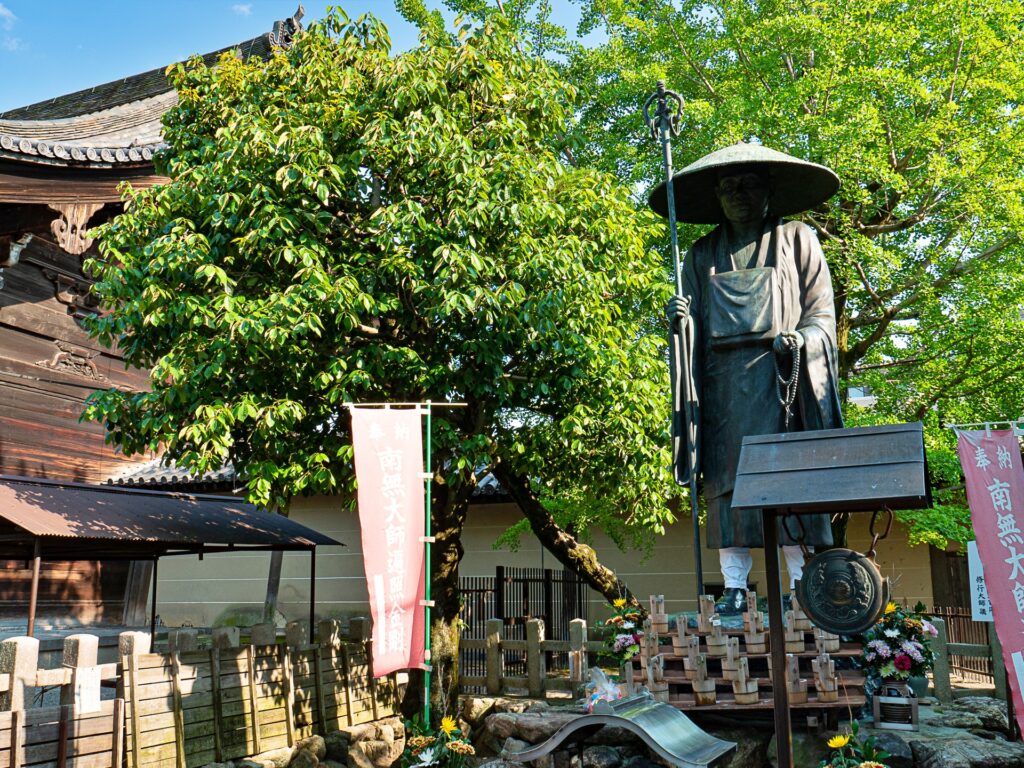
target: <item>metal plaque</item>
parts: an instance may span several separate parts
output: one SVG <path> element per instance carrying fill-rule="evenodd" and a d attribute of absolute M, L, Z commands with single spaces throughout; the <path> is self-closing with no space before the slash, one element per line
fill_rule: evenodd
<path fill-rule="evenodd" d="M 838 548 L 816 554 L 805 566 L 802 579 L 796 584 L 800 604 L 814 625 L 834 634 L 853 635 L 862 633 L 875 624 L 883 613 L 889 598 L 888 580 L 883 580 L 874 561 L 853 550 Z"/>

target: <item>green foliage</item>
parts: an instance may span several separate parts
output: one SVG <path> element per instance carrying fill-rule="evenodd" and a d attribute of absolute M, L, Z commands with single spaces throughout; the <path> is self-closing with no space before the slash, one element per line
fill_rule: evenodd
<path fill-rule="evenodd" d="M 929 431 L 929 462 L 937 488 L 937 508 L 911 520 L 918 541 L 971 538 L 958 472 L 940 424 L 1014 417 L 1024 412 L 1024 373 L 1016 354 L 1024 328 L 1024 249 L 1019 238 L 1024 226 L 1024 6 L 1016 0 L 867 0 L 853 4 L 840 0 L 750 2 L 746 0 L 583 0 L 580 34 L 601 31 L 607 38 L 597 46 L 569 48 L 560 66 L 584 94 L 573 132 L 580 140 L 575 161 L 604 168 L 639 191 L 661 179 L 661 155 L 648 137 L 639 108 L 660 78 L 685 98 L 681 130 L 674 149 L 677 168 L 738 139 L 753 140 L 835 168 L 844 183 L 838 197 L 803 216 L 819 233 L 836 288 L 841 375 L 846 385 L 868 387 L 877 400 L 870 413 L 852 415 L 853 424 L 924 420 Z M 684 226 L 680 242 L 692 242 L 702 229 Z M 452 7 L 471 11 L 470 3 L 451 0 Z M 539 11 L 540 3 L 519 2 Z"/>
<path fill-rule="evenodd" d="M 154 449 L 199 472 L 233 460 L 256 503 L 283 503 L 296 494 L 341 492 L 350 499 L 354 481 L 346 402 L 461 401 L 467 408 L 435 412 L 435 466 L 442 531 L 457 531 L 476 478 L 498 462 L 538 481 L 541 495 L 574 503 L 589 526 L 610 518 L 655 528 L 671 518 L 663 330 L 650 321 L 666 303 L 667 282 L 659 255 L 649 247 L 663 232 L 611 175 L 565 163 L 575 90 L 516 40 L 500 17 L 444 36 L 420 2 L 406 7 L 425 26 L 419 48 L 391 57 L 386 29 L 370 16 L 351 21 L 338 10 L 263 63 L 226 55 L 212 68 L 195 60 L 168 70 L 180 101 L 164 118 L 167 148 L 157 160 L 169 183 L 127 195 L 127 212 L 98 232 L 103 259 L 90 264 L 100 278 L 95 289 L 110 312 L 91 321 L 91 331 L 101 342 L 120 345 L 129 364 L 153 368 L 149 392 L 96 392 L 85 416 L 106 423 L 110 439 L 130 454 Z M 604 500 L 598 517 L 584 507 L 594 497 Z"/>
<path fill-rule="evenodd" d="M 878 747 L 874 735 L 862 739 L 859 735 L 859 721 L 853 720 L 850 727 L 851 733 L 833 736 L 827 741 L 832 753 L 828 759 L 821 761 L 820 768 L 886 768 L 883 761 L 891 756 L 888 752 Z"/>

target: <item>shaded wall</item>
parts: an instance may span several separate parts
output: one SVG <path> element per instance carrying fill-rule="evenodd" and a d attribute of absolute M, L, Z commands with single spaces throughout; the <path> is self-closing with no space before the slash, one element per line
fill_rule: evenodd
<path fill-rule="evenodd" d="M 158 613 L 167 625 L 193 624 L 206 626 L 227 619 L 245 623 L 245 617 L 262 611 L 269 557 L 264 553 L 207 556 L 202 562 L 191 556 L 160 561 Z M 318 497 L 293 502 L 291 517 L 348 545 L 344 547 L 321 547 L 317 557 L 317 613 L 324 618 L 367 614 L 368 605 L 356 514 L 342 511 L 338 499 Z M 695 595 L 692 541 L 689 517 L 670 527 L 646 561 L 637 552 L 621 552 L 602 536 L 594 541 L 603 562 L 610 567 L 642 598 L 652 593 L 665 594 L 669 612 L 692 610 Z M 559 568 L 560 564 L 531 536 L 523 537 L 522 547 L 515 552 L 493 550 L 492 544 L 502 531 L 521 517 L 513 504 L 488 504 L 472 506 L 463 540 L 466 553 L 460 569 L 462 575 L 493 575 L 495 565 Z M 895 523 L 890 538 L 880 543 L 878 560 L 884 575 L 891 577 L 895 599 L 931 603 L 932 595 L 929 555 L 927 546 L 908 547 L 904 528 Z M 278 607 L 286 619 L 305 618 L 308 614 L 309 557 L 305 554 L 285 553 Z M 867 530 L 870 515 L 854 515 L 850 535 L 851 546 L 864 550 L 870 541 Z M 716 552 L 704 550 L 705 580 L 708 584 L 721 583 Z M 751 580 L 763 588 L 765 579 L 762 553 L 756 550 Z M 591 618 L 600 618 L 604 599 L 591 590 Z"/>

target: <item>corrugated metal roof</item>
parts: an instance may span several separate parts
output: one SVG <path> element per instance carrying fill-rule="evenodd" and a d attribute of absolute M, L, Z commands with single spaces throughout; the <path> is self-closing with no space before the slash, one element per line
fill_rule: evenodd
<path fill-rule="evenodd" d="M 104 556 L 124 556 L 200 550 L 219 547 L 299 549 L 322 545 L 336 545 L 340 542 L 280 515 L 267 512 L 234 498 L 91 486 L 25 478 L 0 476 L 0 526 L 3 534 L 16 534 L 20 531 L 42 539 L 44 552 L 93 551 Z M 0 540 L 11 540 L 11 536 L 0 535 Z M 0 545 L 0 555 L 7 550 Z"/>

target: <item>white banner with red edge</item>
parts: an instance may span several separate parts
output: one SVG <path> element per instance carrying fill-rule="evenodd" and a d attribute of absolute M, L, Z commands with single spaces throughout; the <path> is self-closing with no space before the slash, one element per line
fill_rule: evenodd
<path fill-rule="evenodd" d="M 419 409 L 351 408 L 354 462 L 358 486 L 357 495 L 362 547 L 373 627 L 373 675 L 379 677 L 401 669 L 423 667 L 425 654 L 424 615 L 425 580 L 424 553 L 425 517 L 421 417 Z"/>
<path fill-rule="evenodd" d="M 1008 677 L 1018 724 L 1024 729 L 1024 698 L 1021 693 L 1024 682 L 1024 534 L 1019 523 L 1024 521 L 1024 472 L 1018 440 L 1011 430 L 958 431 L 958 452 L 965 478 L 967 498 L 995 626 L 1001 645 Z M 1015 520 L 1017 515 L 1022 515 L 1022 521 Z"/>

